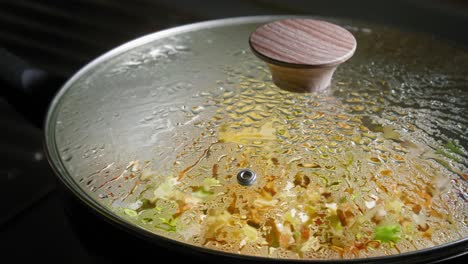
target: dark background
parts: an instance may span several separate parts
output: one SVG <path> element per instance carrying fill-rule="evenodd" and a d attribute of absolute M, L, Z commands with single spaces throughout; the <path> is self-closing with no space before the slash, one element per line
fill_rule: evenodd
<path fill-rule="evenodd" d="M 329 0 L 325 1 L 297 0 L 282 1 L 276 0 L 231 0 L 227 1 L 151 0 L 0 0 L 0 45 L 37 67 L 44 69 L 58 82 L 62 82 L 91 60 L 116 46 L 143 35 L 174 26 L 212 19 L 238 16 L 278 14 L 298 14 L 350 18 L 393 25 L 412 30 L 429 32 L 468 47 L 468 1 L 403 0 L 384 1 L 372 0 L 350 1 Z M 110 237 L 104 238 L 98 223 L 81 219 L 81 211 L 74 210 L 62 193 L 48 165 L 42 149 L 42 133 L 41 124 L 48 99 L 40 96 L 29 96 L 21 92 L 12 92 L 11 87 L 0 75 L 0 251 L 3 261 L 12 257 L 21 262 L 32 256 L 36 261 L 48 260 L 72 262 L 107 262 L 109 258 L 96 253 L 96 248 L 102 245 L 104 250 L 119 249 L 105 246 L 113 243 Z M 55 83 L 47 83 L 41 87 L 45 94 L 55 91 L 59 86 Z M 0 57 L 0 72 L 6 61 Z M 83 238 L 85 234 L 91 234 L 91 238 Z M 151 252 L 156 255 L 163 252 Z"/>

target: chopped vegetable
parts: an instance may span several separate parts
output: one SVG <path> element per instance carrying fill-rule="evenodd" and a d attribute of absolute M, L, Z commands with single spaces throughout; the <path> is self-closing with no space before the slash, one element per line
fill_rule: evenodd
<path fill-rule="evenodd" d="M 137 211 L 131 209 L 125 208 L 123 210 L 125 214 L 129 216 L 134 217 L 138 216 L 138 215 Z"/>
<path fill-rule="evenodd" d="M 171 177 L 161 184 L 159 186 L 154 192 L 154 199 L 160 198 L 163 199 L 168 199 L 172 196 L 174 195 L 174 186 L 178 184 L 178 182 L 176 178 Z"/>
<path fill-rule="evenodd" d="M 449 140 L 445 146 L 447 148 L 452 152 L 460 155 L 464 155 L 463 151 L 461 150 L 462 148 L 463 147 L 459 145 L 454 141 L 450 140 L 450 142 Z"/>
<path fill-rule="evenodd" d="M 214 192 L 210 191 L 206 191 L 205 189 L 201 188 L 200 188 L 191 194 L 194 196 L 200 198 L 206 198 L 214 194 Z"/>
<path fill-rule="evenodd" d="M 203 182 L 203 189 L 206 191 L 211 191 L 213 187 L 221 186 L 219 180 L 217 180 L 213 178 L 205 178 Z"/>
<path fill-rule="evenodd" d="M 389 243 L 395 243 L 399 241 L 400 239 L 400 227 L 397 225 L 386 225 L 384 226 L 377 226 L 374 230 L 374 239 L 382 242 Z"/>
<path fill-rule="evenodd" d="M 419 136 L 412 137 L 419 128 L 410 129 L 397 118 L 389 119 L 383 109 L 380 116 L 364 116 L 374 110 L 376 102 L 368 101 L 369 95 L 356 93 L 353 108 L 331 107 L 328 103 L 337 99 L 326 95 L 307 95 L 304 101 L 290 100 L 290 96 L 286 91 L 277 98 L 273 98 L 277 92 L 271 90 L 261 94 L 258 102 L 254 93 L 232 92 L 227 98 L 228 106 L 217 110 L 216 118 L 209 120 L 197 120 L 196 128 L 210 127 L 189 145 L 177 145 L 176 149 L 183 149 L 183 153 L 174 153 L 174 167 L 165 167 L 179 177 L 162 177 L 146 167 L 139 169 L 137 162 L 133 162 L 121 178 L 126 181 L 141 181 L 147 188 L 132 188 L 140 197 L 121 202 L 116 196 L 114 205 L 128 215 L 136 218 L 148 228 L 157 228 L 159 233 L 200 246 L 240 253 L 263 252 L 275 256 L 296 258 L 319 257 L 324 254 L 329 258 L 342 258 L 389 254 L 395 250 L 407 250 L 412 241 L 418 249 L 431 245 L 444 243 L 443 239 L 464 235 L 466 226 L 457 224 L 455 219 L 463 219 L 463 209 L 464 189 L 456 190 L 450 189 L 457 181 L 442 166 L 455 173 L 466 176 L 465 150 L 454 141 L 448 141 L 445 146 L 437 146 L 439 142 L 429 141 L 431 146 L 425 146 Z M 246 168 L 253 168 L 259 177 L 252 186 L 240 186 L 236 180 L 237 173 Z M 401 128 L 401 132 L 396 132 L 395 127 Z M 241 85 L 249 88 L 249 82 Z M 402 240 L 401 246 L 395 244 Z"/>
<path fill-rule="evenodd" d="M 448 158 L 457 162 L 460 162 L 460 158 L 459 160 L 455 155 L 449 153 L 441 148 L 438 148 L 435 153 L 438 154 L 440 154 L 446 157 L 447 158 Z"/>
<path fill-rule="evenodd" d="M 141 174 L 140 179 L 143 181 L 149 180 L 149 179 L 154 177 L 157 174 L 154 171 L 148 168 L 147 168 L 143 170 Z"/>
<path fill-rule="evenodd" d="M 176 226 L 177 222 L 177 219 L 172 218 L 168 219 L 161 217 L 159 219 L 161 222 L 161 224 L 156 226 L 156 227 L 164 230 L 170 232 L 176 232 L 177 230 Z"/>
<path fill-rule="evenodd" d="M 258 236 L 258 233 L 256 229 L 248 225 L 244 225 L 242 228 L 242 230 L 244 234 L 248 241 L 253 241 L 257 240 Z"/>
<path fill-rule="evenodd" d="M 220 186 L 219 181 L 213 178 L 205 178 L 203 182 L 203 186 L 196 188 L 195 192 L 193 192 L 193 194 L 195 197 L 202 198 L 206 198 L 214 194 L 215 193 L 211 190 L 215 187 Z"/>

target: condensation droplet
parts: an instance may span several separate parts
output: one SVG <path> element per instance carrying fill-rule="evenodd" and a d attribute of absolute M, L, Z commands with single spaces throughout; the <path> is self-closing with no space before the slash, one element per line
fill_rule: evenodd
<path fill-rule="evenodd" d="M 188 46 L 184 45 L 176 45 L 175 48 L 177 51 L 189 51 L 190 49 Z"/>
<path fill-rule="evenodd" d="M 192 113 L 195 114 L 200 114 L 204 109 L 204 107 L 202 106 L 196 106 L 192 107 Z"/>
<path fill-rule="evenodd" d="M 67 162 L 71 160 L 72 159 L 72 155 L 70 154 L 66 154 L 62 156 L 62 160 L 66 161 Z"/>
<path fill-rule="evenodd" d="M 63 152 L 67 152 L 69 149 L 69 147 L 65 147 L 60 150 Z"/>

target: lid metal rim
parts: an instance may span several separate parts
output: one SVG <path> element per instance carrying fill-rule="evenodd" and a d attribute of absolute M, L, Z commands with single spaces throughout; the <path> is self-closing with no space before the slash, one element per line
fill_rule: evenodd
<path fill-rule="evenodd" d="M 304 259 L 289 259 L 262 257 L 225 252 L 193 245 L 164 237 L 132 224 L 126 221 L 100 203 L 83 190 L 68 172 L 63 162 L 60 157 L 59 151 L 55 139 L 55 130 L 57 110 L 61 103 L 61 99 L 71 86 L 80 78 L 96 66 L 107 60 L 134 48 L 162 38 L 192 31 L 217 27 L 224 25 L 237 25 L 251 23 L 259 23 L 286 18 L 298 17 L 321 18 L 314 16 L 280 15 L 273 16 L 252 16 L 212 20 L 204 22 L 200 22 L 168 29 L 150 34 L 136 39 L 126 43 L 111 50 L 92 61 L 85 66 L 75 74 L 66 82 L 55 96 L 49 107 L 46 117 L 44 131 L 44 147 L 49 163 L 57 176 L 60 180 L 78 199 L 111 222 L 119 226 L 132 231 L 137 235 L 148 240 L 157 239 L 199 251 L 222 256 L 255 261 L 264 261 L 306 263 L 390 263 L 396 261 L 402 261 L 409 258 L 416 259 L 420 256 L 427 256 L 421 259 L 434 261 L 468 254 L 468 237 L 451 242 L 425 249 L 393 255 L 365 258 L 347 259 L 316 260 Z M 445 251 L 445 249 L 452 249 L 454 255 L 446 256 L 439 258 L 436 257 L 428 259 L 427 255 L 432 253 Z"/>

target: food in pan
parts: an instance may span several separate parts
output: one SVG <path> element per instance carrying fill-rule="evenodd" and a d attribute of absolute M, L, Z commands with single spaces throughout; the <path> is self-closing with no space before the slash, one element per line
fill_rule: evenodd
<path fill-rule="evenodd" d="M 123 207 L 119 210 L 153 232 L 185 242 L 224 251 L 251 255 L 290 258 L 352 258 L 393 254 L 425 248 L 462 238 L 467 235 L 466 215 L 466 174 L 454 165 L 467 157 L 465 149 L 455 141 L 446 141 L 436 149 L 421 140 L 425 135 L 411 123 L 398 122 L 406 115 L 403 108 L 384 118 L 379 118 L 381 97 L 375 94 L 355 92 L 337 97 L 329 94 L 296 94 L 280 90 L 272 84 L 246 77 L 240 84 L 238 92 L 228 91 L 214 98 L 219 109 L 209 121 L 199 125 L 203 128 L 197 141 L 189 143 L 174 162 L 172 171 L 153 171 L 150 163 L 135 161 L 129 164 L 126 172 L 137 177 L 141 186 L 130 198 L 131 206 Z M 256 173 L 257 179 L 250 187 L 238 183 L 237 174 L 244 169 L 249 169 Z"/>

